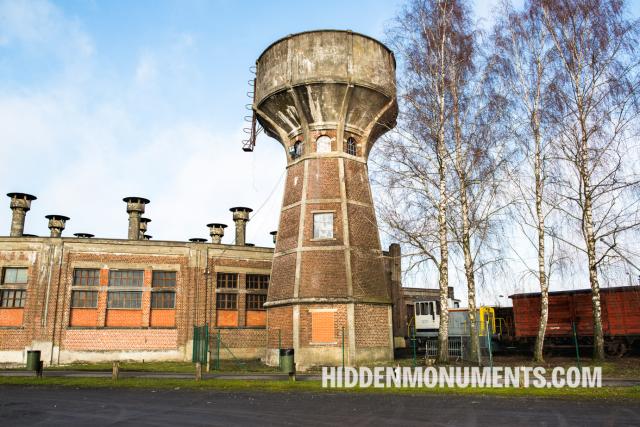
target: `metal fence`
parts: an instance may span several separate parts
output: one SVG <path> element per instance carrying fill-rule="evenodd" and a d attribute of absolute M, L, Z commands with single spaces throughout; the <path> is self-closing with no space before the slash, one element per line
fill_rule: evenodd
<path fill-rule="evenodd" d="M 448 353 L 450 358 L 454 360 L 460 360 L 476 364 L 492 366 L 493 360 L 493 353 L 491 335 L 487 334 L 481 335 L 478 327 L 479 350 L 477 359 L 471 356 L 471 336 L 467 335 L 459 336 L 448 336 Z M 437 337 L 433 337 L 426 340 L 426 358 L 436 358 L 438 355 L 439 345 Z"/>
<path fill-rule="evenodd" d="M 448 349 L 449 357 L 453 358 L 462 359 L 464 352 L 463 337 L 456 336 L 458 337 L 448 337 Z M 439 345 L 437 337 L 435 338 L 431 338 L 426 340 L 426 356 L 429 358 L 433 358 L 438 356 Z"/>

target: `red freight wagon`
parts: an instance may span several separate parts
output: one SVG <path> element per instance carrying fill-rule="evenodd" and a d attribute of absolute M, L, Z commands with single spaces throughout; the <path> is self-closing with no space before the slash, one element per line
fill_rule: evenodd
<path fill-rule="evenodd" d="M 603 329 L 608 352 L 623 354 L 636 340 L 640 341 L 640 286 L 625 286 L 621 287 L 604 288 L 600 289 Z M 593 323 L 591 293 L 590 288 L 581 290 L 549 292 L 549 314 L 545 341 L 550 345 L 571 344 L 573 337 L 572 325 L 575 323 L 577 334 L 581 344 L 591 344 L 593 335 Z M 512 294 L 513 311 L 516 340 L 522 341 L 534 340 L 537 334 L 540 312 L 540 293 Z"/>

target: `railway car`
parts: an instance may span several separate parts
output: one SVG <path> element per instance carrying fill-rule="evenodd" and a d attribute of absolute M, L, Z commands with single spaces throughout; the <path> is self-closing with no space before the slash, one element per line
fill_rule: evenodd
<path fill-rule="evenodd" d="M 439 301 L 420 301 L 415 303 L 414 308 L 415 312 L 413 318 L 410 322 L 415 322 L 410 326 L 409 337 L 415 336 L 419 342 L 423 342 L 427 338 L 437 337 L 440 323 L 440 306 Z M 468 309 L 455 307 L 449 309 L 449 325 L 448 332 L 450 337 L 461 336 L 470 336 L 470 325 Z M 491 335 L 496 333 L 495 313 L 493 307 L 481 307 L 476 310 L 479 327 L 479 334 L 482 336 L 486 335 L 486 330 L 488 326 Z"/>
<path fill-rule="evenodd" d="M 557 347 L 570 346 L 574 344 L 573 332 L 574 326 L 580 346 L 591 346 L 593 342 L 593 323 L 591 289 L 549 292 L 549 314 L 545 342 L 548 347 Z M 600 289 L 603 332 L 604 332 L 606 349 L 609 354 L 622 355 L 632 346 L 640 343 L 640 286 L 623 286 L 619 287 L 604 288 Z M 519 347 L 532 346 L 536 338 L 540 316 L 541 293 L 523 293 L 509 296 L 513 302 L 513 322 L 512 339 Z"/>

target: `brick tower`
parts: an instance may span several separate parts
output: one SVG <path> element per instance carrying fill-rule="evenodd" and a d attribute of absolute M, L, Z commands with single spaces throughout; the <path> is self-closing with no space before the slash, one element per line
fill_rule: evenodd
<path fill-rule="evenodd" d="M 287 175 L 267 302 L 268 345 L 267 359 L 271 364 L 276 361 L 278 346 L 295 349 L 295 361 L 300 366 L 341 364 L 344 355 L 346 364 L 392 359 L 393 355 L 391 303 L 385 280 L 381 248 L 368 175 L 367 157 L 376 139 L 394 126 L 397 113 L 394 55 L 388 48 L 374 39 L 348 31 L 313 31 L 288 36 L 274 43 L 265 50 L 256 62 L 256 83 L 253 109 L 264 131 L 283 145 L 287 159 Z"/>

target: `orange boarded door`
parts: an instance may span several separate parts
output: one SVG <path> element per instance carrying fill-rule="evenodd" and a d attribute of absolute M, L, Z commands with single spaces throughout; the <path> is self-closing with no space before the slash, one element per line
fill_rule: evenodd
<path fill-rule="evenodd" d="M 335 311 L 311 311 L 312 335 L 311 342 L 315 344 L 326 343 L 336 343 L 335 332 Z"/>

